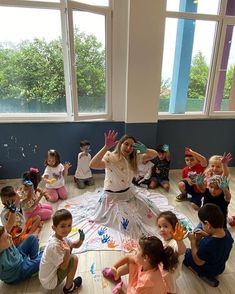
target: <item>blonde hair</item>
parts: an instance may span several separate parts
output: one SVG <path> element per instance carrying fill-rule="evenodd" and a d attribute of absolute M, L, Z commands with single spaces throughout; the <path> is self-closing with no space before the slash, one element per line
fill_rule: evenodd
<path fill-rule="evenodd" d="M 209 164 L 212 162 L 217 161 L 215 162 L 220 162 L 221 163 L 222 156 L 220 155 L 214 155 L 210 157 L 209 160 Z"/>
<path fill-rule="evenodd" d="M 126 134 L 121 138 L 115 148 L 114 152 L 118 155 L 119 159 L 121 159 L 121 146 L 126 140 L 130 139 L 134 141 L 135 144 L 137 142 L 135 138 L 131 135 Z M 134 151 L 129 155 L 128 159 L 127 159 L 130 164 L 131 167 L 134 172 L 137 172 L 137 154 L 136 150 L 132 150 Z"/>

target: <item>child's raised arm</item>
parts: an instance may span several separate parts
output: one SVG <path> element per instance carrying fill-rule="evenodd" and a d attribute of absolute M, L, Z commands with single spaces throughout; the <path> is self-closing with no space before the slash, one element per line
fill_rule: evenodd
<path fill-rule="evenodd" d="M 223 176 L 228 177 L 230 174 L 228 166 L 228 163 L 232 160 L 232 156 L 231 153 L 224 153 L 221 159 L 221 161 L 223 172 Z"/>
<path fill-rule="evenodd" d="M 222 191 L 224 192 L 224 197 L 225 201 L 230 202 L 231 198 L 231 194 L 228 188 L 228 183 L 227 178 L 223 176 L 222 178 L 221 176 L 221 179 L 218 185 L 219 185 L 219 188 L 223 190 Z"/>
<path fill-rule="evenodd" d="M 205 157 L 199 153 L 198 153 L 187 147 L 185 147 L 185 153 L 186 153 L 193 156 L 194 157 L 198 160 L 201 165 L 201 166 L 206 167 L 207 165 L 207 161 Z"/>
<path fill-rule="evenodd" d="M 74 241 L 70 244 L 70 248 L 72 249 L 74 248 L 78 248 L 82 245 L 85 238 L 85 235 L 83 230 L 79 229 L 78 232 L 80 236 L 80 238 L 78 240 Z"/>

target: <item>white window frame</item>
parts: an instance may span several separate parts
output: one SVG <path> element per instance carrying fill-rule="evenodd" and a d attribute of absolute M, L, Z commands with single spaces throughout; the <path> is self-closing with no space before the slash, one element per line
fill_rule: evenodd
<path fill-rule="evenodd" d="M 111 38 L 111 18 L 112 12 L 111 7 L 103 6 L 95 6 L 68 0 L 62 0 L 59 2 L 51 2 L 15 0 L 0 0 L 0 5 L 7 7 L 16 7 L 44 9 L 59 10 L 61 14 L 61 24 L 62 42 L 64 61 L 64 71 L 67 112 L 63 113 L 1 113 L 0 122 L 28 122 L 26 121 L 40 122 L 44 121 L 49 122 L 58 122 L 89 120 L 106 120 L 111 118 Z M 105 113 L 79 113 L 77 93 L 76 79 L 75 58 L 73 40 L 73 32 L 72 11 L 73 9 L 105 15 L 105 38 L 106 46 L 105 50 L 106 60 L 106 98 L 106 109 Z"/>
<path fill-rule="evenodd" d="M 235 111 L 214 111 L 213 109 L 214 107 L 216 87 L 218 80 L 219 73 L 218 68 L 220 67 L 223 50 L 225 35 L 226 24 L 235 24 L 235 16 L 228 16 L 225 14 L 227 2 L 222 0 L 221 6 L 220 13 L 216 15 L 208 14 L 202 14 L 186 12 L 166 11 L 165 14 L 165 18 L 187 19 L 194 20 L 200 20 L 213 21 L 218 23 L 218 25 L 215 33 L 216 35 L 213 52 L 212 61 L 208 79 L 209 81 L 207 91 L 205 98 L 204 110 L 200 112 L 186 112 L 183 114 L 174 114 L 167 112 L 158 112 L 158 120 L 185 119 L 197 119 L 220 118 L 230 118 L 235 115 Z"/>

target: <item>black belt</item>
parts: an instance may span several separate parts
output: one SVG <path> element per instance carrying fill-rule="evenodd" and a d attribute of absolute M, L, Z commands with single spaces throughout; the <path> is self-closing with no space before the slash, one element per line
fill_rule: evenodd
<path fill-rule="evenodd" d="M 129 187 L 123 190 L 115 191 L 109 190 L 105 190 L 105 191 L 113 193 L 120 193 L 125 192 L 129 190 Z"/>

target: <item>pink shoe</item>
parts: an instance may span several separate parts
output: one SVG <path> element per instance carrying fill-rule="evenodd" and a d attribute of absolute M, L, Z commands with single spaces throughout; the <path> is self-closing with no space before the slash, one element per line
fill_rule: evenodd
<path fill-rule="evenodd" d="M 115 280 L 113 273 L 111 268 L 106 267 L 106 269 L 105 267 L 102 271 L 103 276 L 107 279 L 117 284 L 121 282 L 121 278 L 120 278 L 117 280 Z"/>
<path fill-rule="evenodd" d="M 231 226 L 235 226 L 235 216 L 232 216 L 228 218 L 229 225 Z"/>
<path fill-rule="evenodd" d="M 123 285 L 123 282 L 122 281 L 118 283 L 112 290 L 112 294 L 117 294 L 119 289 L 120 290 L 121 290 Z"/>

